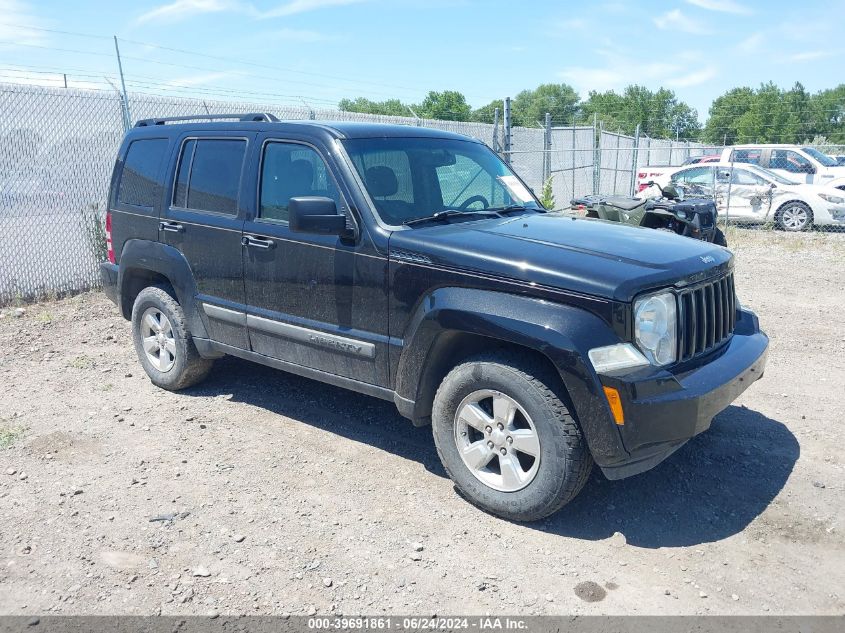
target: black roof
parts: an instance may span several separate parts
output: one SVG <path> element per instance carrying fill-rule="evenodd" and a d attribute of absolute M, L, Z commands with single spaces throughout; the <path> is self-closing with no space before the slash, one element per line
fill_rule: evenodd
<path fill-rule="evenodd" d="M 222 130 L 267 131 L 271 130 L 293 132 L 305 128 L 317 130 L 339 139 L 404 137 L 431 138 L 449 138 L 459 140 L 469 140 L 467 136 L 443 130 L 410 125 L 347 121 L 327 121 L 305 120 L 281 121 L 270 115 L 199 115 L 195 118 L 191 117 L 156 118 L 140 120 L 132 130 L 146 136 L 145 132 L 160 134 L 165 131 L 181 133 L 187 130 L 204 131 Z M 221 120 L 225 118 L 236 120 Z"/>

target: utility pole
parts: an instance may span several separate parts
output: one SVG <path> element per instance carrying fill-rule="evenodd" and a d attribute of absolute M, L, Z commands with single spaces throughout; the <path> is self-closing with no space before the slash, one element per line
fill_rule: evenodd
<path fill-rule="evenodd" d="M 117 37 L 113 35 L 114 39 L 115 48 L 119 70 L 123 96 L 124 109 L 125 127 L 128 130 L 131 126 L 131 117 L 129 108 L 128 95 L 126 89 L 118 43 Z"/>

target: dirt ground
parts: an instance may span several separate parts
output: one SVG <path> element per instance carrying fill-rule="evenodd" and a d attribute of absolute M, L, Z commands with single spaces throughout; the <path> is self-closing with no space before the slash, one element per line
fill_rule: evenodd
<path fill-rule="evenodd" d="M 742 303 L 755 308 L 772 342 L 767 375 L 714 420 L 713 427 L 649 473 L 610 483 L 596 469 L 581 496 L 550 519 L 531 525 L 509 523 L 479 511 L 457 496 L 439 464 L 428 428 L 414 428 L 387 403 L 234 359 L 222 359 L 204 385 L 176 395 L 152 387 L 137 363 L 127 324 L 98 292 L 27 307 L 24 315 L 3 308 L 0 334 L 0 614 L 450 614 L 842 614 L 845 610 L 845 517 L 843 436 L 845 413 L 845 234 L 794 235 L 746 231 L 728 235 L 737 252 L 737 288 Z"/>

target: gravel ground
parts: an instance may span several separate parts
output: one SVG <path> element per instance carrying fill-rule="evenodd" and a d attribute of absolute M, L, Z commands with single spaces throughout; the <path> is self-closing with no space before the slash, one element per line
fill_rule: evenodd
<path fill-rule="evenodd" d="M 845 415 L 845 333 L 843 329 L 845 235 L 792 235 L 747 231 L 728 235 L 737 252 L 737 287 L 742 302 L 756 309 L 772 341 L 767 375 L 715 420 L 712 427 L 650 473 L 611 483 L 596 470 L 580 497 L 553 517 L 537 524 L 513 524 L 482 513 L 458 497 L 438 462 L 428 428 L 415 429 L 384 402 L 237 360 L 222 359 L 204 385 L 176 395 L 152 387 L 135 359 L 128 323 L 97 293 L 27 307 L 22 315 L 6 307 L 0 326 L 0 595 L 1 614 L 329 614 L 487 614 L 839 614 L 845 611 L 845 563 L 842 432 Z"/>

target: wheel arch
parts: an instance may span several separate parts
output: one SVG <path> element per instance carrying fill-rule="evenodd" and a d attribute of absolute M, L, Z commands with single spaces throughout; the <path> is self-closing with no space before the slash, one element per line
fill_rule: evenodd
<path fill-rule="evenodd" d="M 121 312 L 126 319 L 130 318 L 135 298 L 146 287 L 153 285 L 168 285 L 172 290 L 172 294 L 182 307 L 192 336 L 203 338 L 207 338 L 207 332 L 196 302 L 196 285 L 189 264 L 180 251 L 173 247 L 159 242 L 138 239 L 125 242 L 120 258 L 118 281 Z"/>
<path fill-rule="evenodd" d="M 419 426 L 429 423 L 435 393 L 445 374 L 463 360 L 479 352 L 499 349 L 530 354 L 552 368 L 560 380 L 561 394 L 582 427 L 591 450 L 601 464 L 602 455 L 617 456 L 624 451 L 618 430 L 610 421 L 609 408 L 601 393 L 601 386 L 587 360 L 587 351 L 592 348 L 619 342 L 619 338 L 607 322 L 587 310 L 534 298 L 497 292 L 462 288 L 440 288 L 417 311 L 408 329 L 394 379 L 397 406 L 402 414 Z"/>

